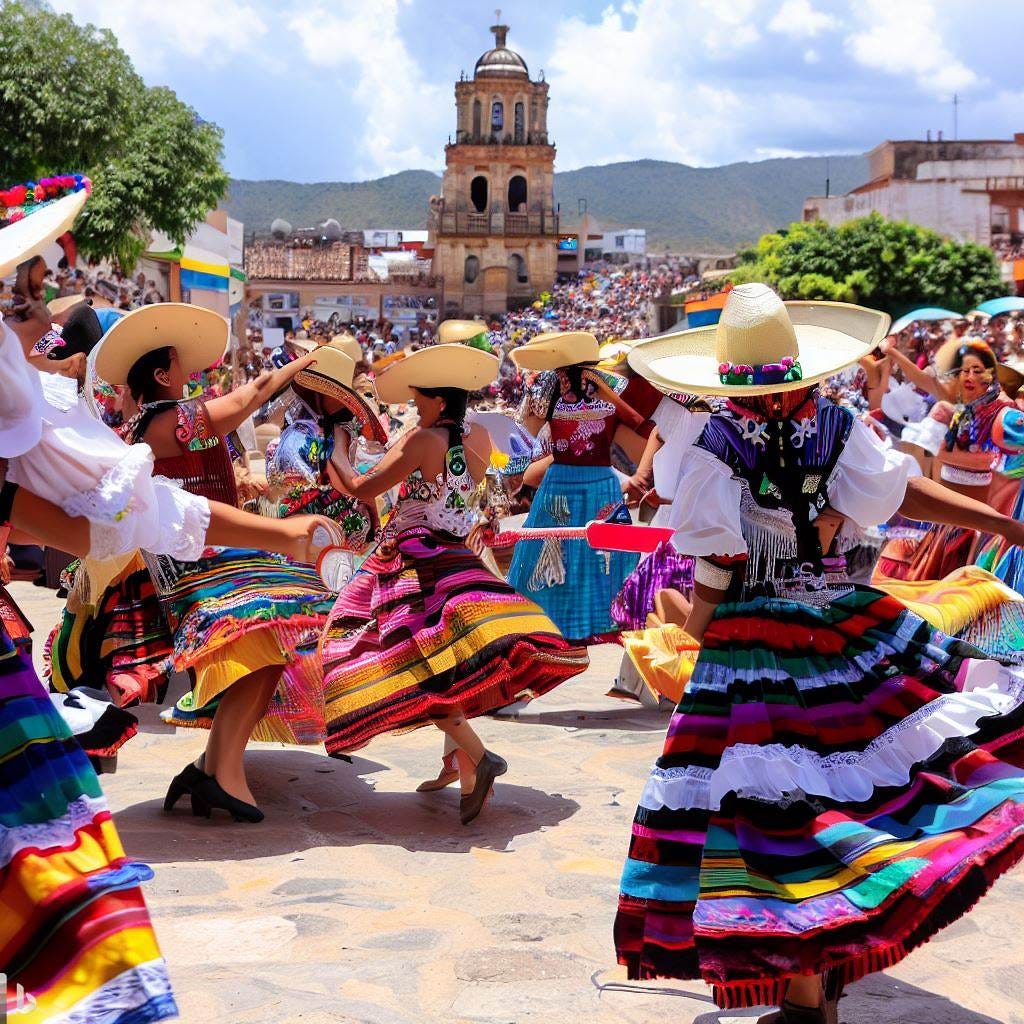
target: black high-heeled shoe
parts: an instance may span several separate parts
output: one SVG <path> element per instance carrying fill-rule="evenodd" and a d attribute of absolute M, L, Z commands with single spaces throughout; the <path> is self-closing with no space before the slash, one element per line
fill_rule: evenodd
<path fill-rule="evenodd" d="M 497 755 L 485 750 L 484 754 L 476 767 L 476 779 L 473 790 L 460 798 L 460 820 L 463 825 L 468 825 L 478 816 L 496 778 L 507 773 L 507 762 Z"/>
<path fill-rule="evenodd" d="M 187 793 L 191 793 L 196 785 L 209 776 L 190 762 L 179 774 L 172 779 L 166 795 L 163 807 L 165 813 L 171 812 L 178 801 Z"/>
<path fill-rule="evenodd" d="M 191 804 L 193 816 L 210 818 L 213 809 L 222 809 L 227 811 L 236 822 L 258 823 L 264 820 L 265 814 L 257 807 L 230 795 L 220 786 L 215 777 L 206 776 L 204 780 L 194 787 L 191 792 Z"/>

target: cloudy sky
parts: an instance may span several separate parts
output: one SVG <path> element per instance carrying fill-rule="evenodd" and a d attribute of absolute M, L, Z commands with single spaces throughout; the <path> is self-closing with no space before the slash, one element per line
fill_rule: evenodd
<path fill-rule="evenodd" d="M 645 157 L 708 165 L 786 155 L 865 151 L 883 138 L 923 137 L 927 128 L 952 134 L 952 95 L 960 95 L 960 137 L 1008 137 L 1024 128 L 1024 79 L 1019 64 L 1020 0 L 854 0 L 505 0 L 501 19 L 511 25 L 509 42 L 525 59 L 534 78 L 542 69 L 551 86 L 550 125 L 561 169 Z M 453 83 L 491 43 L 492 6 L 470 0 L 51 0 L 55 8 L 112 29 L 148 83 L 169 85 L 202 115 L 224 127 L 228 170 L 236 177 L 300 180 L 361 180 L 410 168 L 440 169 L 447 137 L 454 129 Z"/>

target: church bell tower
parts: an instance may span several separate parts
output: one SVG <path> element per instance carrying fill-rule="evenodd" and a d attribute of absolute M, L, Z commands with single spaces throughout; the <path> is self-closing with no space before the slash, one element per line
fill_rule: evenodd
<path fill-rule="evenodd" d="M 441 196 L 431 199 L 430 227 L 435 239 L 434 273 L 444 279 L 444 316 L 500 313 L 533 300 L 537 294 L 551 287 L 555 277 L 559 228 L 553 189 L 555 147 L 547 139 L 548 86 L 542 77 L 532 81 L 525 60 L 507 46 L 508 26 L 500 23 L 500 11 L 492 29 L 495 45 L 477 59 L 472 78 L 461 77 L 455 86 L 457 121 L 455 139 L 445 147 L 446 163 Z"/>

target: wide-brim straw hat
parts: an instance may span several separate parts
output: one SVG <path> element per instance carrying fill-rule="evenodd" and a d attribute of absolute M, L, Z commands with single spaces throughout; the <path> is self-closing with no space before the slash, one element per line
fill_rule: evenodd
<path fill-rule="evenodd" d="M 346 354 L 356 363 L 363 361 L 365 357 L 361 346 L 356 338 L 349 332 L 345 332 L 332 337 L 329 343 L 330 347 L 338 349 Z"/>
<path fill-rule="evenodd" d="M 87 301 L 84 295 L 79 294 L 56 298 L 47 303 L 48 308 L 51 316 L 57 316 L 71 308 Z"/>
<path fill-rule="evenodd" d="M 512 360 L 523 370 L 552 370 L 581 363 L 597 362 L 600 357 L 600 346 L 595 336 L 588 332 L 552 332 L 538 336 L 525 345 L 512 351 Z"/>
<path fill-rule="evenodd" d="M 96 374 L 112 386 L 126 384 L 129 371 L 140 358 L 150 352 L 165 347 L 174 347 L 181 369 L 188 375 L 210 367 L 223 356 L 229 340 L 230 327 L 226 318 L 209 309 L 185 303 L 158 303 L 143 306 L 124 315 L 108 331 L 100 344 L 95 360 Z"/>
<path fill-rule="evenodd" d="M 663 391 L 738 397 L 782 392 L 810 386 L 833 375 L 865 356 L 885 337 L 891 320 L 887 313 L 851 304 L 831 302 L 783 302 L 767 285 L 754 283 L 737 286 L 730 291 L 718 324 L 669 334 L 636 343 L 629 356 L 629 365 Z M 735 383 L 723 382 L 726 365 Z M 749 375 L 740 368 L 753 368 Z M 789 360 L 799 365 L 790 369 Z"/>
<path fill-rule="evenodd" d="M 295 386 L 329 397 L 339 402 L 355 416 L 365 427 L 364 433 L 383 444 L 387 441 L 387 433 L 375 411 L 363 396 L 354 391 L 355 363 L 349 355 L 332 345 L 324 345 L 317 351 L 314 363 L 298 372 L 292 382 Z"/>
<path fill-rule="evenodd" d="M 940 377 L 946 376 L 953 370 L 957 352 L 962 348 L 987 350 L 994 360 L 995 356 L 989 344 L 980 338 L 963 336 L 950 338 L 937 348 L 932 359 L 936 374 Z"/>
<path fill-rule="evenodd" d="M 0 230 L 0 278 L 9 275 L 22 263 L 37 255 L 41 255 L 55 239 L 70 229 L 87 200 L 88 194 L 85 188 L 45 204 L 21 219 L 7 225 Z"/>
<path fill-rule="evenodd" d="M 449 343 L 431 346 L 412 352 L 390 365 L 375 377 L 375 386 L 379 400 L 387 404 L 399 404 L 412 400 L 412 388 L 457 388 L 471 393 L 488 385 L 496 378 L 500 362 L 497 356 L 467 344 Z"/>
<path fill-rule="evenodd" d="M 489 332 L 488 325 L 482 321 L 472 320 L 446 320 L 439 325 L 437 333 L 437 342 L 443 344 L 465 342 Z"/>

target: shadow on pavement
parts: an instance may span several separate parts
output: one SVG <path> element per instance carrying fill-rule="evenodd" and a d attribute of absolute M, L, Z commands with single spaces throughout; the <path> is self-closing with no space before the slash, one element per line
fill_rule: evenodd
<path fill-rule="evenodd" d="M 528 708 L 519 718 L 508 719 L 499 717 L 495 720 L 523 724 L 594 730 L 622 730 L 626 731 L 649 730 L 653 732 L 665 732 L 670 716 L 667 710 L 650 709 L 631 704 L 623 707 L 615 707 L 600 711 L 589 711 L 567 710 L 531 713 Z"/>
<path fill-rule="evenodd" d="M 851 986 L 839 1006 L 840 1024 L 878 1024 L 882 1022 L 897 1022 L 901 1024 L 1006 1024 L 999 1019 L 971 1011 L 944 996 L 933 993 L 884 974 L 874 974 Z M 730 1024 L 734 1021 L 756 1021 L 759 1015 L 769 1010 L 722 1010 L 699 1015 L 692 1024 Z"/>
<path fill-rule="evenodd" d="M 114 815 L 124 846 L 138 859 L 155 863 L 178 861 L 235 860 L 278 855 L 326 846 L 382 845 L 427 852 L 458 853 L 474 848 L 504 849 L 514 838 L 557 825 L 580 809 L 577 802 L 528 787 L 498 781 L 492 798 L 478 819 L 466 828 L 458 819 L 459 790 L 457 785 L 435 794 L 378 791 L 361 776 L 382 772 L 386 766 L 356 756 L 351 764 L 306 752 L 290 749 L 249 751 L 246 761 L 250 782 L 267 817 L 258 826 L 235 823 L 222 811 L 209 820 L 191 816 L 186 796 L 172 815 L 162 814 L 162 798 L 129 805 Z"/>

